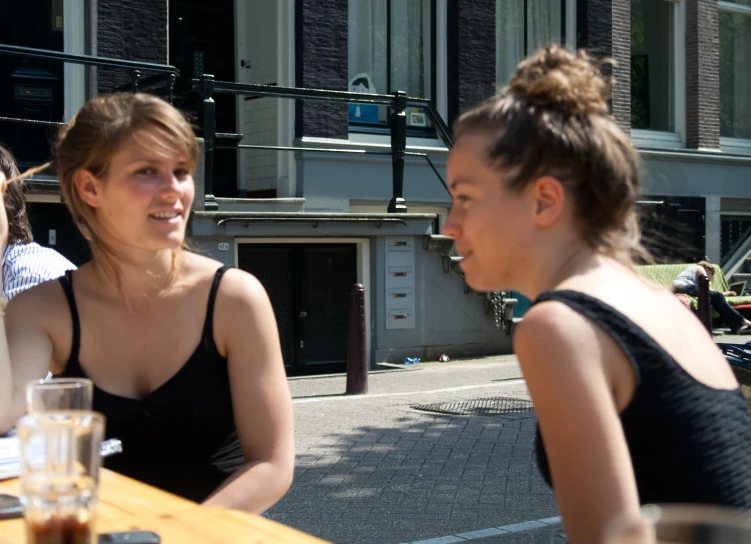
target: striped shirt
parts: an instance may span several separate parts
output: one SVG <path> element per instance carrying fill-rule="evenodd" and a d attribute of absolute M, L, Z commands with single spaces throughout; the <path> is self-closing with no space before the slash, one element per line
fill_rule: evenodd
<path fill-rule="evenodd" d="M 24 244 L 19 243 L 8 245 L 3 254 L 2 265 L 3 291 L 8 300 L 25 290 L 45 281 L 56 279 L 64 274 L 68 270 L 75 270 L 76 266 L 56 251 L 39 245 L 34 242 Z"/>

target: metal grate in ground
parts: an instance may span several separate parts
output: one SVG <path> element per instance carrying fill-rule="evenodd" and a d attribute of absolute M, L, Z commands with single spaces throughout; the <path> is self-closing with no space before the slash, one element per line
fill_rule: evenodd
<path fill-rule="evenodd" d="M 414 405 L 411 408 L 418 410 L 453 415 L 480 416 L 489 416 L 532 412 L 533 408 L 532 402 L 528 400 L 506 397 L 492 397 L 494 398 L 476 399 L 467 401 Z"/>

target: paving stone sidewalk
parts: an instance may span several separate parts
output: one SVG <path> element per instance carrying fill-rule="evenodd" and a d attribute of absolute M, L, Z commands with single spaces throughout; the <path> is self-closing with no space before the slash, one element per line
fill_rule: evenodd
<path fill-rule="evenodd" d="M 491 416 L 457 416 L 417 411 L 412 406 L 416 404 L 464 401 L 502 396 L 529 399 L 514 357 L 498 357 L 470 361 L 422 364 L 408 370 L 371 374 L 368 396 L 344 396 L 345 377 L 313 378 L 290 381 L 294 398 L 297 458 L 294 484 L 287 496 L 268 512 L 271 518 L 335 543 L 394 544 L 426 540 L 430 544 L 454 542 L 564 542 L 559 525 L 534 524 L 527 530 L 477 533 L 468 539 L 467 533 L 558 516 L 553 495 L 537 473 L 534 452 L 535 419 L 531 412 Z"/>

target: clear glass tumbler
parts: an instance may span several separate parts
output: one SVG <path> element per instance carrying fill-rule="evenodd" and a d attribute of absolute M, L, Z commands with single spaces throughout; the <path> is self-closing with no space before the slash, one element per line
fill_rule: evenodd
<path fill-rule="evenodd" d="M 29 544 L 92 544 L 96 542 L 94 527 L 98 500 L 99 471 L 101 463 L 99 448 L 104 435 L 105 420 L 102 415 L 95 412 L 80 410 L 34 412 L 22 417 L 17 426 L 20 448 L 22 500 Z"/>
<path fill-rule="evenodd" d="M 26 386 L 27 413 L 51 410 L 92 410 L 93 385 L 91 380 L 83 378 L 51 378 L 31 381 Z"/>
<path fill-rule="evenodd" d="M 751 544 L 751 511 L 704 505 L 677 505 L 647 505 L 642 508 L 639 516 L 635 518 L 621 517 L 610 523 L 605 532 L 604 544 Z"/>

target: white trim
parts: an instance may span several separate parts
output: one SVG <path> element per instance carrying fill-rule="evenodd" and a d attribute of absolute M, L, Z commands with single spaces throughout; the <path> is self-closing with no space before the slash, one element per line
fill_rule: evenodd
<path fill-rule="evenodd" d="M 720 10 L 738 14 L 751 16 L 751 6 L 746 6 L 727 1 L 721 0 L 718 3 L 718 5 Z"/>
<path fill-rule="evenodd" d="M 447 201 L 444 207 L 437 203 L 424 205 L 408 202 L 408 208 L 410 213 L 417 213 L 434 214 L 438 216 L 439 230 L 436 234 L 440 234 L 449 212 L 450 206 L 450 202 Z M 350 203 L 349 213 L 383 213 L 388 206 L 388 202 L 384 201 L 382 203 L 354 204 Z"/>
<path fill-rule="evenodd" d="M 302 237 L 278 238 L 250 238 L 236 237 L 234 248 L 234 266 L 239 267 L 239 244 L 356 244 L 357 281 L 362 284 L 365 290 L 366 345 L 366 351 L 368 359 L 368 369 L 372 364 L 371 349 L 371 287 L 370 238 L 306 238 Z"/>
<path fill-rule="evenodd" d="M 350 132 L 348 141 L 354 143 L 362 143 L 372 145 L 377 145 L 391 148 L 391 138 L 390 134 L 374 134 Z M 447 150 L 445 144 L 437 137 L 407 137 L 407 149 L 411 150 L 428 148 L 438 150 Z"/>
<path fill-rule="evenodd" d="M 726 137 L 720 137 L 720 143 L 722 152 L 728 153 L 751 154 L 751 139 L 747 139 Z"/>
<path fill-rule="evenodd" d="M 570 50 L 575 51 L 577 46 L 576 22 L 577 18 L 576 7 L 578 3 L 574 0 L 567 0 L 565 8 L 566 20 L 566 25 L 565 29 L 566 35 L 566 40 L 565 47 Z"/>
<path fill-rule="evenodd" d="M 685 144 L 677 133 L 673 132 L 656 131 L 639 129 L 631 129 L 631 137 L 633 145 L 640 148 L 680 149 L 685 148 Z"/>
<path fill-rule="evenodd" d="M 672 19 L 673 23 L 672 32 L 673 41 L 672 48 L 673 56 L 671 60 L 673 77 L 671 102 L 673 107 L 673 116 L 674 132 L 639 129 L 631 129 L 632 139 L 636 147 L 669 148 L 685 148 L 687 136 L 686 121 L 686 103 L 685 66 L 686 62 L 685 49 L 686 26 L 685 11 L 685 0 L 661 0 L 673 4 L 673 10 Z"/>
<path fill-rule="evenodd" d="M 80 0 L 63 0 L 63 29 L 64 53 L 85 55 L 85 23 L 84 2 Z M 64 63 L 64 121 L 68 122 L 84 104 L 86 95 L 86 78 L 85 67 L 78 64 Z"/>
<path fill-rule="evenodd" d="M 279 0 L 277 11 L 278 24 L 277 33 L 277 70 L 278 86 L 295 87 L 295 17 L 294 0 Z M 286 151 L 278 151 L 277 156 L 277 198 L 296 197 L 296 175 L 297 171 L 295 153 Z M 288 146 L 292 145 L 295 133 L 295 100 L 277 98 L 277 146 Z"/>

